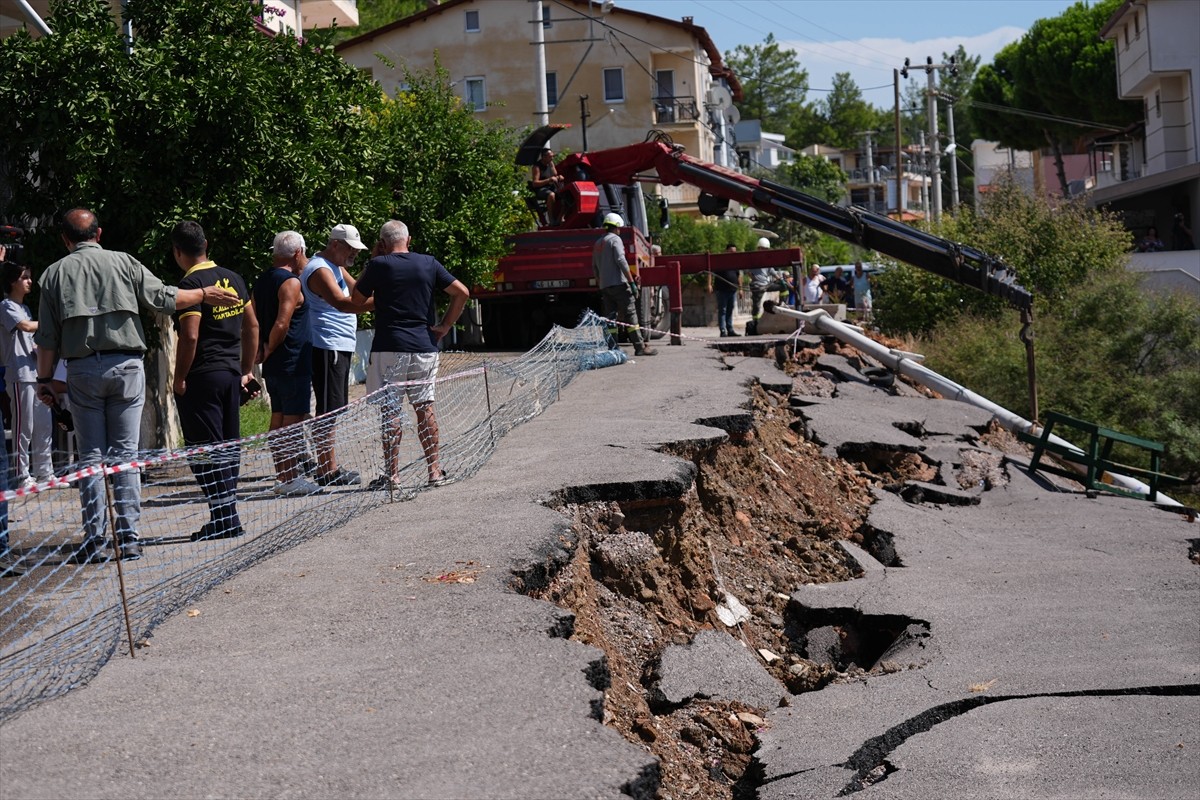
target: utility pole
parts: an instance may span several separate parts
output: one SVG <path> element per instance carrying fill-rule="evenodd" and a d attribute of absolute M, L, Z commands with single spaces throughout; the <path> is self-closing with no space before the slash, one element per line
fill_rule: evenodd
<path fill-rule="evenodd" d="M 926 150 L 925 133 L 923 130 L 919 132 L 919 147 L 921 162 L 921 173 L 922 177 L 921 186 L 921 202 L 926 221 L 930 219 L 929 197 L 930 193 L 930 188 L 927 180 L 928 172 L 926 167 L 927 159 Z"/>
<path fill-rule="evenodd" d="M 932 192 L 930 215 L 934 221 L 940 220 L 942 207 L 941 167 L 940 159 L 941 151 L 938 124 L 937 95 L 935 72 L 948 69 L 953 75 L 957 73 L 956 57 L 951 56 L 946 64 L 934 64 L 931 55 L 926 61 L 924 68 L 927 74 L 927 111 L 929 122 L 930 145 L 934 153 L 931 176 L 932 182 L 931 188 Z M 904 66 L 900 71 L 901 76 L 907 78 L 911 63 L 906 57 Z"/>
<path fill-rule="evenodd" d="M 529 0 L 533 5 L 533 15 L 535 59 L 534 69 L 535 105 L 534 117 L 537 126 L 541 127 L 549 124 L 548 102 L 546 84 L 546 66 L 542 0 Z"/>
<path fill-rule="evenodd" d="M 954 97 L 947 95 L 943 95 L 947 102 L 948 124 L 948 137 L 949 141 L 948 148 L 950 159 L 951 210 L 956 210 L 959 205 L 959 192 L 957 166 L 957 149 L 954 124 Z"/>
<path fill-rule="evenodd" d="M 871 130 L 856 132 L 854 134 L 865 138 L 867 180 L 869 195 L 868 210 L 874 212 L 875 208 L 876 183 L 873 152 L 873 141 L 872 136 L 879 132 Z"/>
<path fill-rule="evenodd" d="M 906 201 L 903 190 L 904 167 L 902 149 L 900 102 L 900 79 L 899 70 L 894 69 L 894 111 L 895 145 L 896 207 L 898 220 L 902 220 Z"/>
<path fill-rule="evenodd" d="M 941 152 L 938 122 L 937 97 L 935 72 L 932 57 L 927 57 L 926 71 L 928 84 L 927 93 L 927 111 L 929 120 L 930 138 L 930 143 L 933 150 L 931 194 L 932 218 L 933 222 L 939 222 L 941 217 L 942 203 L 941 169 L 940 156 Z"/>

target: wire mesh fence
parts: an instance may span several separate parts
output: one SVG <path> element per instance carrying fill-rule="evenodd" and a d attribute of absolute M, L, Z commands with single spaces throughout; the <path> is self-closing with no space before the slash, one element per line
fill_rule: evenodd
<path fill-rule="evenodd" d="M 8 552 L 0 548 L 0 698 L 0 725 L 33 704 L 62 694 L 90 679 L 115 652 L 131 653 L 159 622 L 220 582 L 268 556 L 342 524 L 381 503 L 407 500 L 433 485 L 468 477 L 484 464 L 503 435 L 548 407 L 578 372 L 624 360 L 609 347 L 601 320 L 588 311 L 575 329 L 554 328 L 535 348 L 509 361 L 468 353 L 443 353 L 435 380 L 434 415 L 417 415 L 398 389 L 389 385 L 331 414 L 265 434 L 196 449 L 141 452 L 132 462 L 104 465 L 72 465 L 64 476 L 32 488 L 0 492 L 0 526 L 7 510 Z M 435 416 L 442 482 L 432 483 L 425 451 L 432 431 L 418 424 Z M 318 458 L 332 448 L 342 480 L 325 486 L 311 480 Z M 125 531 L 137 530 L 136 547 L 119 559 L 115 555 L 134 541 Z M 389 443 L 398 450 L 399 458 L 389 465 L 384 454 Z"/>

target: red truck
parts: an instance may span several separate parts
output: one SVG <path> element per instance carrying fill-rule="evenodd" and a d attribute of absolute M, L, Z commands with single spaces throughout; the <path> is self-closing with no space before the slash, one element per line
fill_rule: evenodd
<path fill-rule="evenodd" d="M 1012 280 L 1014 272 L 992 256 L 861 209 L 836 206 L 786 186 L 755 178 L 687 156 L 666 134 L 652 131 L 645 142 L 621 148 L 570 154 L 556 166 L 565 181 L 557 192 L 562 223 L 513 236 L 513 252 L 501 260 L 491 289 L 476 288 L 472 295 L 480 300 L 484 340 L 491 347 L 526 347 L 538 341 L 553 325 L 574 326 L 584 308 L 600 309 L 600 296 L 591 268 L 592 245 L 604 234 L 599 224 L 606 213 L 619 212 L 628 225 L 620 230 L 631 269 L 643 273 L 641 307 L 643 324 L 662 332 L 669 312 L 680 310 L 677 282 L 660 269 L 646 275 L 651 259 L 642 182 L 659 182 L 665 185 L 689 184 L 700 188 L 699 207 L 705 215 L 721 216 L 733 200 L 770 216 L 783 217 L 1005 299 L 1031 321 L 1032 295 Z M 746 252 L 663 256 L 659 262 L 679 265 L 679 273 L 767 267 L 788 269 L 800 261 L 800 250 L 780 249 Z M 535 130 L 520 148 L 517 164 L 533 165 L 551 137 L 565 126 L 554 125 Z"/>

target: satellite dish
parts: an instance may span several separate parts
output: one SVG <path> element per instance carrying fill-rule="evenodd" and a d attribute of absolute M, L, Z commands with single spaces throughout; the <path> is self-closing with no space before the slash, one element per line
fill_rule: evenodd
<path fill-rule="evenodd" d="M 709 98 L 710 104 L 719 107 L 728 108 L 732 108 L 733 104 L 733 98 L 731 93 L 727 88 L 720 84 L 713 84 L 709 91 Z"/>
<path fill-rule="evenodd" d="M 726 118 L 729 124 L 736 125 L 741 119 L 740 111 L 734 106 L 730 106 L 726 112 Z"/>

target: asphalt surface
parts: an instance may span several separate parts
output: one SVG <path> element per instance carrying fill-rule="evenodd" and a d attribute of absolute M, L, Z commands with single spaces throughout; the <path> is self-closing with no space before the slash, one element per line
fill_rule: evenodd
<path fill-rule="evenodd" d="M 566 558 L 566 525 L 546 501 L 662 496 L 682 492 L 692 478 L 692 465 L 657 451 L 667 442 L 716 442 L 748 423 L 746 382 L 790 383 L 766 360 L 727 356 L 694 341 L 624 365 L 581 374 L 542 415 L 508 434 L 478 474 L 405 502 L 385 505 L 236 576 L 161 625 L 135 659 L 116 656 L 89 685 L 26 712 L 0 729 L 0 798 L 179 797 L 600 798 L 653 795 L 656 765 L 651 755 L 598 723 L 600 653 L 561 637 L 565 612 L 513 591 L 514 575 L 535 584 L 551 562 Z M 1013 464 L 1008 484 L 976 492 L 977 505 L 915 504 L 881 491 L 869 522 L 895 545 L 892 565 L 868 564 L 863 578 L 836 586 L 791 587 L 794 608 L 870 623 L 882 617 L 916 631 L 886 654 L 900 668 L 800 696 L 768 714 L 759 753 L 760 798 L 817 798 L 848 792 L 863 798 L 998 797 L 1195 798 L 1200 778 L 1200 568 L 1187 559 L 1200 528 L 1143 502 L 1058 492 Z M 870 446 L 872 438 L 950 458 L 982 421 L 972 408 L 885 394 L 858 382 L 836 399 L 808 399 L 809 432 L 831 452 Z"/>

